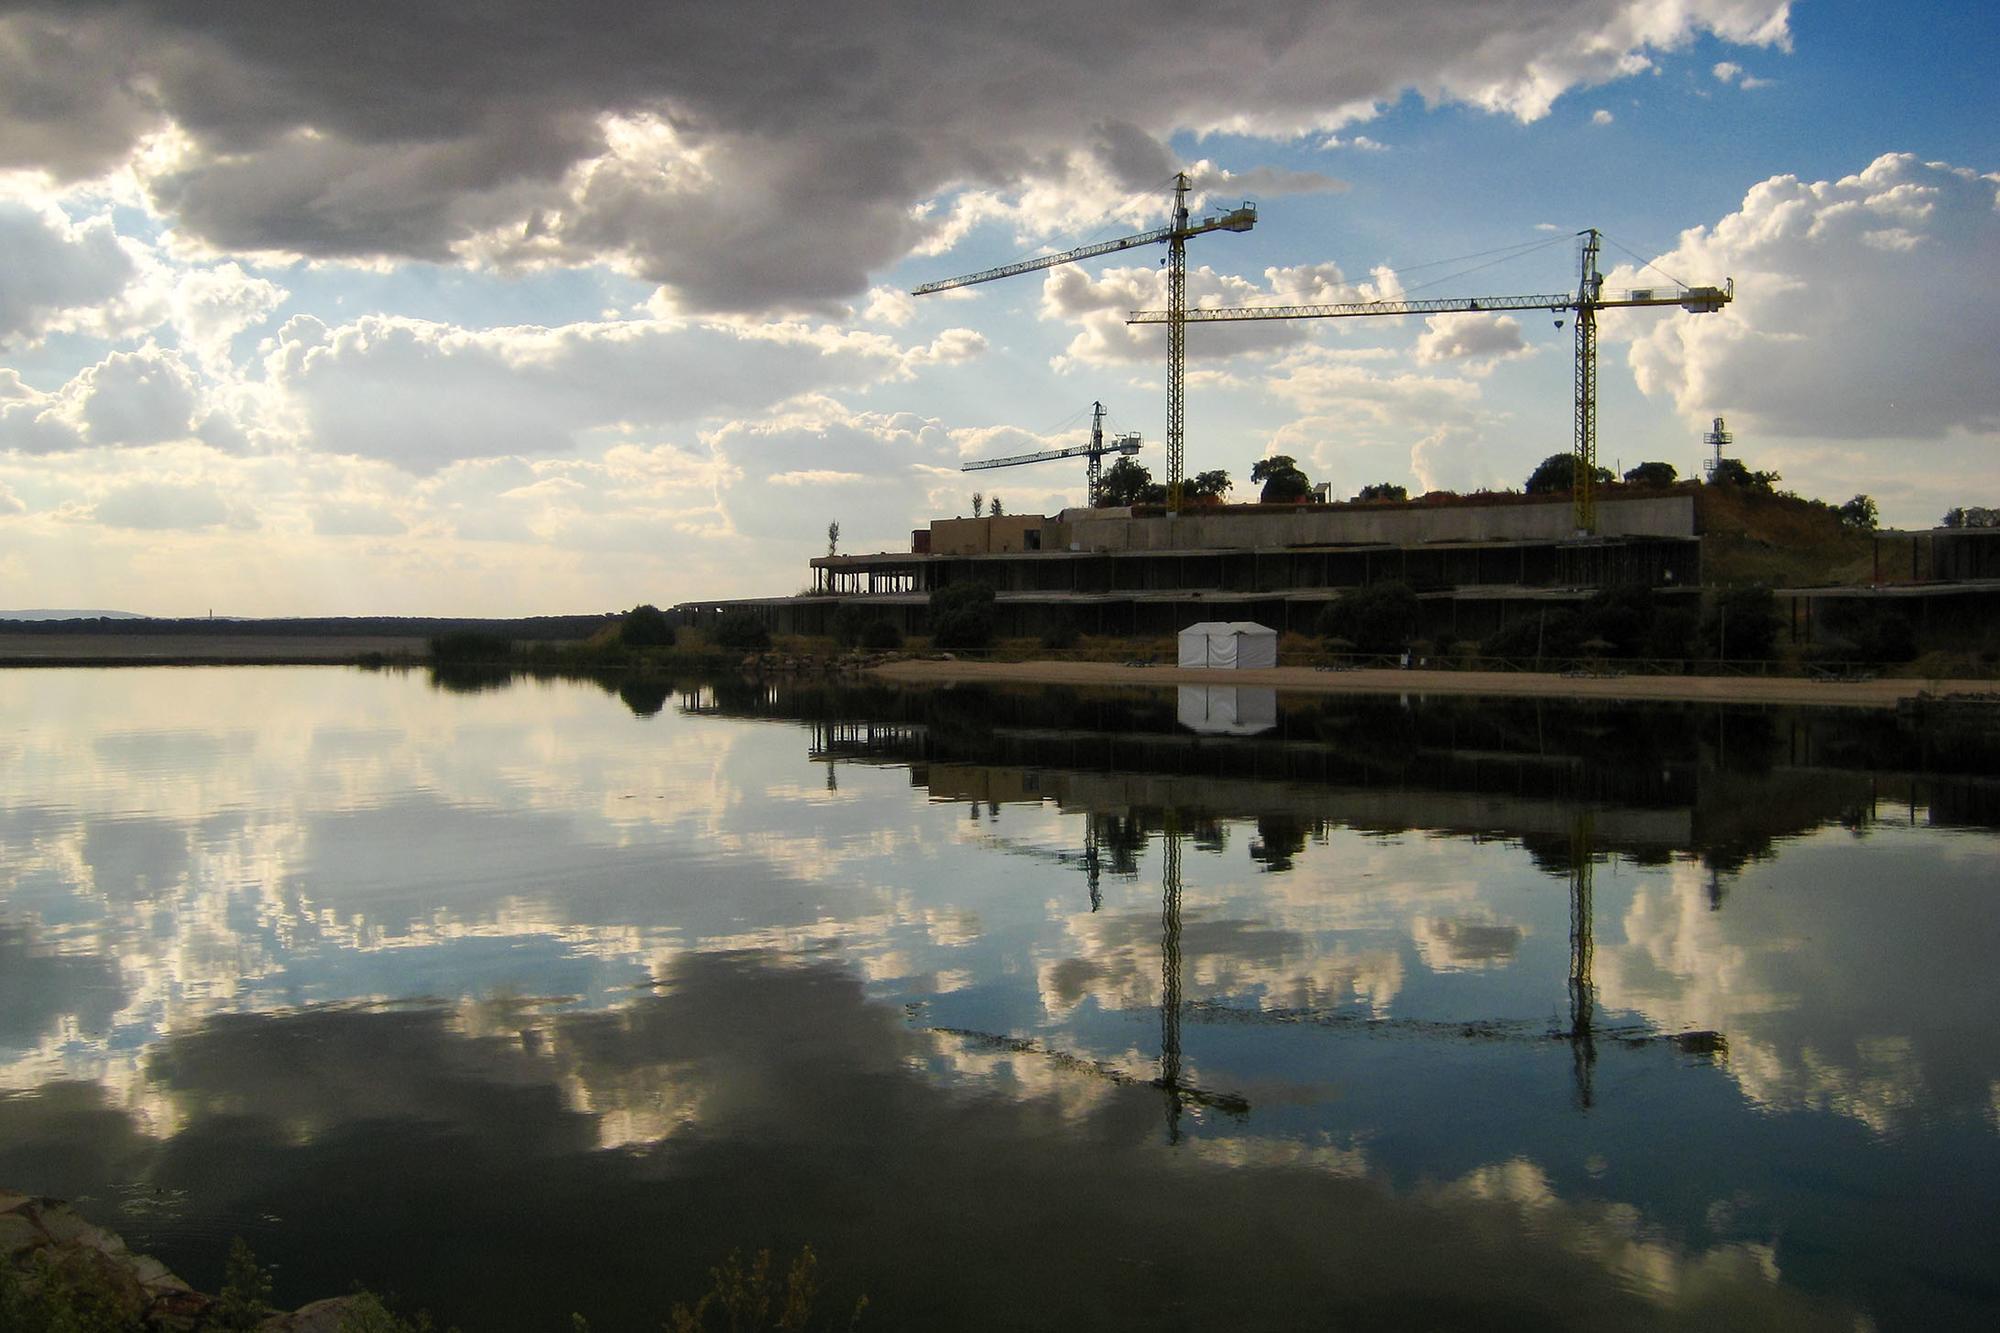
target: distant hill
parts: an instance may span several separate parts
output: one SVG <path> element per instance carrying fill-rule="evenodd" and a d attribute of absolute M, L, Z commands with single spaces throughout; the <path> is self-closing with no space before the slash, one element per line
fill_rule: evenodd
<path fill-rule="evenodd" d="M 158 636 L 185 635 L 242 638 L 269 637 L 423 637 L 466 630 L 504 635 L 516 639 L 562 640 L 585 639 L 617 619 L 615 614 L 494 618 L 440 617 L 322 617 L 275 619 L 193 618 L 173 619 L 94 611 L 38 611 L 0 613 L 0 634 L 25 635 L 60 633 L 70 635 Z"/>

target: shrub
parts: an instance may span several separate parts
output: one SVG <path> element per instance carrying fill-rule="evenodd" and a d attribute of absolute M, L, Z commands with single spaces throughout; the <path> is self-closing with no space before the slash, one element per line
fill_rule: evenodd
<path fill-rule="evenodd" d="M 472 630 L 456 630 L 430 638 L 431 657 L 438 662 L 489 662 L 502 661 L 511 656 L 513 646 L 511 640 L 502 635 Z"/>
<path fill-rule="evenodd" d="M 626 645 L 636 647 L 671 647 L 675 641 L 675 630 L 665 614 L 652 604 L 640 604 L 624 615 L 621 625 L 621 639 Z"/>
<path fill-rule="evenodd" d="M 979 583 L 946 585 L 932 593 L 929 606 L 933 646 L 944 651 L 982 651 L 990 647 L 995 633 L 994 591 L 990 586 Z"/>
<path fill-rule="evenodd" d="M 1775 596 L 1769 588 L 1759 585 L 1724 590 L 1717 594 L 1703 622 L 1703 639 L 1711 654 L 1720 659 L 1763 659 L 1772 657 L 1782 620 L 1776 608 Z"/>
<path fill-rule="evenodd" d="M 711 641 L 718 647 L 734 651 L 759 652 L 768 650 L 771 646 L 771 636 L 768 628 L 756 613 L 747 609 L 739 608 L 723 612 L 710 632 Z"/>
<path fill-rule="evenodd" d="M 1686 607 L 1672 607 L 1658 612 L 1647 632 L 1643 645 L 1644 656 L 1657 659 L 1685 659 L 1699 654 L 1700 619 L 1695 611 Z"/>
<path fill-rule="evenodd" d="M 1546 608 L 1534 614 L 1512 621 L 1485 640 L 1482 646 L 1485 656 L 1521 660 L 1574 657 L 1579 654 L 1583 643 L 1589 636 L 1583 618 L 1575 611 L 1567 607 Z"/>
<path fill-rule="evenodd" d="M 1386 582 L 1350 590 L 1328 607 L 1321 617 L 1320 630 L 1322 637 L 1344 639 L 1364 653 L 1399 652 L 1415 637 L 1419 613 L 1419 603 L 1415 593 L 1406 583 Z"/>
<path fill-rule="evenodd" d="M 859 643 L 861 647 L 870 651 L 895 651 L 903 646 L 903 634 L 896 625 L 885 619 L 874 619 L 864 626 L 859 635 Z"/>

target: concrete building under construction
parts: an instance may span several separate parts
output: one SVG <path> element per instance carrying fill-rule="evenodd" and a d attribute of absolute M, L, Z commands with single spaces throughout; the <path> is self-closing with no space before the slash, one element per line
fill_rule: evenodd
<path fill-rule="evenodd" d="M 1441 641 L 1481 637 L 1535 607 L 1584 601 L 1605 587 L 1641 585 L 1663 595 L 1698 596 L 1702 573 L 1696 497 L 1686 490 L 1600 499 L 1596 536 L 1576 538 L 1568 496 L 1483 495 L 1404 503 L 1209 506 L 1174 516 L 1150 507 L 1067 509 L 1059 514 L 940 519 L 913 533 L 909 551 L 813 557 L 811 593 L 788 597 L 693 603 L 678 608 L 684 620 L 699 626 L 727 609 L 751 609 L 776 633 L 829 634 L 841 607 L 859 605 L 908 634 L 925 634 L 929 594 L 948 585 L 977 581 L 996 589 L 997 632 L 1004 637 L 1036 636 L 1063 627 L 1085 634 L 1156 636 L 1198 620 L 1252 620 L 1283 631 L 1313 632 L 1326 605 L 1350 589 L 1393 579 L 1415 588 L 1425 609 L 1425 632 Z"/>

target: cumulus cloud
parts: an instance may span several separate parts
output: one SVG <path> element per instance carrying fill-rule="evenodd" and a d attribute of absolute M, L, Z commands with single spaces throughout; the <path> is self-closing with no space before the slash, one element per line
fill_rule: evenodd
<path fill-rule="evenodd" d="M 830 399 L 817 399 L 764 420 L 734 422 L 704 436 L 716 463 L 720 504 L 733 534 L 767 540 L 795 540 L 800 533 L 823 532 L 829 519 L 841 522 L 844 544 L 851 549 L 898 549 L 907 546 L 909 530 L 929 514 L 933 485 L 957 472 L 958 448 L 941 421 L 912 414 L 856 412 Z"/>
<path fill-rule="evenodd" d="M 65 314 L 96 306 L 115 298 L 136 272 L 108 219 L 98 218 L 76 225 L 57 210 L 38 208 L 18 200 L 0 200 L 0 253 L 7 257 L 0 265 L 0 344 L 41 336 Z"/>
<path fill-rule="evenodd" d="M 187 436 L 199 401 L 194 376 L 177 354 L 150 345 L 134 353 L 115 352 L 80 375 L 75 383 L 80 421 L 91 444 L 141 447 Z"/>
<path fill-rule="evenodd" d="M 27 385 L 14 370 L 0 367 L 0 453 L 45 454 L 71 451 L 82 447 L 84 442 L 76 427 L 63 412 L 63 404 L 57 396 L 40 392 Z"/>
<path fill-rule="evenodd" d="M 1611 125 L 1616 117 L 1609 110 L 1600 108 L 1593 112 L 1591 118 L 1592 124 L 1600 126 Z"/>
<path fill-rule="evenodd" d="M 880 335 L 798 324 L 756 326 L 652 321 L 473 331 L 415 320 L 371 316 L 334 329 L 305 316 L 290 321 L 265 350 L 269 379 L 298 417 L 301 438 L 328 452 L 387 460 L 415 473 L 428 473 L 461 458 L 572 453 L 592 431 L 657 427 L 766 410 L 794 396 L 837 384 L 862 384 L 903 374 L 908 361 L 960 360 L 982 342 L 950 330 L 929 347 L 907 349 Z"/>
<path fill-rule="evenodd" d="M 1423 365 L 1456 360 L 1482 364 L 1487 369 L 1496 361 L 1528 355 L 1530 351 L 1523 338 L 1519 321 L 1510 316 L 1496 316 L 1467 312 L 1456 312 L 1428 316 L 1425 330 L 1414 346 L 1414 358 Z"/>
<path fill-rule="evenodd" d="M 958 5 L 912 7 L 887 0 L 800 7 L 582 5 L 552 34 L 544 4 L 493 0 L 470 25 L 450 7 L 196 6 L 129 0 L 81 6 L 26 0 L 0 19 L 0 161 L 79 180 L 124 163 L 142 143 L 176 145 L 140 163 L 146 189 L 188 237 L 225 250 L 329 257 L 478 258 L 522 264 L 614 261 L 671 289 L 685 310 L 819 309 L 866 289 L 867 276 L 922 245 L 939 224 L 920 205 L 957 189 L 1016 191 L 1085 174 L 1126 191 L 1153 188 L 1175 164 L 1164 145 L 1173 133 L 1218 131 L 1283 137 L 1336 131 L 1409 92 L 1533 121 L 1564 91 L 1625 76 L 1702 35 L 1758 46 L 1786 41 L 1786 0 L 1452 0 L 1411 25 L 1399 0 L 1287 0 L 1253 7 L 1197 9 L 1164 24 L 1142 0 L 1110 0 L 1080 25 L 1073 7 L 1041 0 L 995 12 Z M 1237 188 L 1326 188 L 1324 180 L 1245 173 Z"/>
<path fill-rule="evenodd" d="M 1045 277 L 1040 312 L 1044 318 L 1073 321 L 1080 327 L 1056 365 L 1161 361 L 1165 348 L 1164 326 L 1126 323 L 1133 310 L 1161 310 L 1167 303 L 1165 274 L 1156 267 L 1108 269 L 1096 275 L 1074 265 L 1051 269 Z M 1272 305 L 1319 304 L 1398 299 L 1403 291 L 1392 269 L 1377 267 L 1369 280 L 1349 281 L 1336 263 L 1266 268 L 1262 283 L 1221 272 L 1203 264 L 1187 274 L 1187 301 L 1190 309 Z M 1313 321 L 1261 320 L 1202 323 L 1191 329 L 1186 348 L 1190 360 L 1218 359 L 1297 346 L 1311 339 Z"/>
<path fill-rule="evenodd" d="M 2000 395 L 1992 375 L 1991 350 L 2000 344 L 2000 178 L 1898 152 L 1882 156 L 1856 175 L 1824 182 L 1777 175 L 1751 188 L 1740 209 L 1713 225 L 1688 231 L 1656 267 L 1691 281 L 1737 280 L 1737 300 L 1717 314 L 1640 324 L 1607 318 L 1606 336 L 1639 330 L 1628 355 L 1640 388 L 1669 395 L 1692 422 L 1726 411 L 1737 429 L 1769 437 L 1824 439 L 1939 439 L 1955 432 L 1989 434 L 2000 429 Z M 1613 286 L 1641 281 L 1626 269 L 1610 276 Z"/>
<path fill-rule="evenodd" d="M 210 268 L 190 270 L 178 276 L 167 297 L 170 319 L 180 346 L 212 375 L 230 376 L 236 368 L 231 346 L 238 335 L 265 322 L 285 301 L 289 293 L 272 281 L 246 273 L 237 263 L 227 263 Z"/>

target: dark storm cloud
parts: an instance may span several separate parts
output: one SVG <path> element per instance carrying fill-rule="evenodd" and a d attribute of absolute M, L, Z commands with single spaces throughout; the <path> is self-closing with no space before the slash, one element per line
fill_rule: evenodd
<path fill-rule="evenodd" d="M 1168 7 L 1124 0 L 1079 9 L 1050 0 L 1010 5 L 613 3 L 410 4 L 397 0 L 280 6 L 257 0 L 0 1 L 0 161 L 78 177 L 114 164 L 140 135 L 171 122 L 192 139 L 192 149 L 152 187 L 184 229 L 219 246 L 333 256 L 446 256 L 475 239 L 485 258 L 624 259 L 695 307 L 749 310 L 817 303 L 853 293 L 925 234 L 915 207 L 955 186 L 1007 187 L 1062 178 L 1082 156 L 1124 187 L 1148 188 L 1176 165 L 1161 141 L 1178 128 L 1292 134 L 1408 89 L 1531 118 L 1566 86 L 1615 77 L 1624 51 L 1681 40 L 1702 27 L 1739 40 L 1781 36 L 1784 7 L 1775 0 L 1434 0 L 1418 13 L 1399 0 L 1231 0 Z M 613 148 L 607 115 L 646 125 L 646 145 Z"/>

